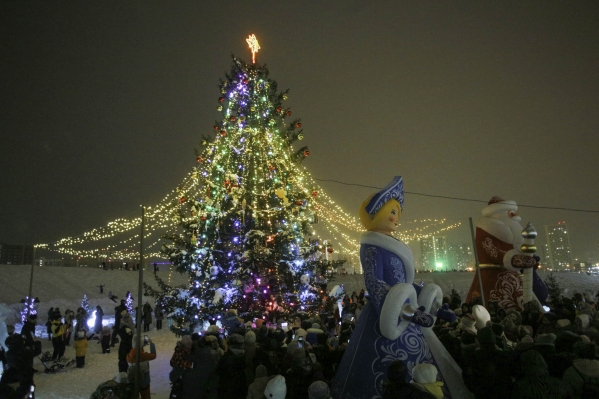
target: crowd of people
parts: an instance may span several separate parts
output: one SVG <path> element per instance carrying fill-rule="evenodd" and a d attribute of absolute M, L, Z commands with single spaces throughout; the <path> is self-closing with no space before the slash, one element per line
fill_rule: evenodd
<path fill-rule="evenodd" d="M 481 307 L 478 298 L 472 303 L 464 303 L 454 290 L 444 301 L 433 330 L 462 369 L 464 383 L 477 399 L 514 398 L 546 399 L 599 397 L 599 361 L 597 357 L 597 344 L 599 340 L 599 316 L 594 298 L 580 294 L 552 301 L 547 312 L 535 300 L 525 304 L 523 310 L 505 310 L 495 302 L 488 302 L 486 309 Z M 362 292 L 340 298 L 341 311 L 336 307 L 323 314 L 297 314 L 276 324 L 268 324 L 261 318 L 246 322 L 231 308 L 223 318 L 221 327 L 213 324 L 203 331 L 181 336 L 171 355 L 172 398 L 330 399 L 329 388 L 367 298 Z M 76 353 L 76 367 L 83 367 L 89 341 L 95 334 L 104 354 L 118 345 L 118 376 L 97 388 L 98 397 L 108 389 L 117 397 L 130 398 L 136 378 L 142 399 L 150 398 L 150 362 L 156 358 L 156 348 L 150 339 L 145 339 L 140 350 L 140 368 L 135 370 L 137 347 L 135 337 L 136 325 L 123 300 L 115 309 L 115 323 L 112 329 L 102 325 L 102 310 L 96 307 L 96 324 L 88 328 L 86 309 L 66 310 L 63 315 L 57 307 L 49 312 L 48 332 L 54 349 L 50 360 L 61 362 L 65 347 L 72 344 Z M 442 398 L 446 392 L 443 381 L 439 381 L 436 367 L 432 364 L 405 365 L 400 359 L 389 363 L 382 398 Z M 9 325 L 3 382 L 10 380 L 20 394 L 26 394 L 33 383 L 33 358 L 41 354 L 41 343 L 35 335 L 36 315 L 30 315 L 19 334 Z M 163 308 L 145 303 L 140 312 L 144 333 L 154 323 L 160 330 L 164 316 Z M 408 366 L 413 367 L 411 381 L 408 377 Z"/>

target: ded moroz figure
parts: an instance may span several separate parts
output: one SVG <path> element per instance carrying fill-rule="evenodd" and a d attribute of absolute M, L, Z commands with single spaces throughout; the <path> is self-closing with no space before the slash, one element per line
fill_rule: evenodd
<path fill-rule="evenodd" d="M 442 302 L 442 291 L 437 285 L 429 284 L 422 287 L 413 283 L 415 271 L 412 252 L 407 245 L 392 236 L 397 227 L 403 208 L 403 184 L 402 177 L 398 176 L 382 190 L 364 201 L 360 208 L 360 219 L 367 231 L 361 238 L 360 257 L 364 272 L 365 284 L 370 296 L 368 304 L 364 307 L 332 384 L 332 397 L 348 399 L 353 398 L 366 399 L 381 398 L 388 365 L 395 360 L 401 360 L 407 367 L 406 383 L 413 379 L 412 370 L 417 364 L 426 363 L 434 365 L 438 371 L 437 377 L 445 398 L 464 399 L 473 397 L 464 385 L 459 367 L 431 330 Z"/>

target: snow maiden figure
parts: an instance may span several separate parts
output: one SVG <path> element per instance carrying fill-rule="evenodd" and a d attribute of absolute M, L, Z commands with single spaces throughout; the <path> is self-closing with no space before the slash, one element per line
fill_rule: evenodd
<path fill-rule="evenodd" d="M 423 287 L 413 284 L 415 272 L 412 253 L 408 246 L 390 235 L 396 230 L 403 207 L 403 187 L 402 178 L 398 176 L 381 191 L 365 200 L 360 209 L 360 220 L 368 231 L 361 236 L 360 257 L 364 272 L 365 284 L 370 296 L 368 304 L 364 307 L 332 384 L 332 396 L 336 399 L 366 399 L 381 398 L 388 365 L 395 360 L 401 360 L 409 370 L 405 381 L 412 381 L 412 370 L 418 363 L 432 363 L 439 372 L 437 377 L 445 398 L 462 399 L 473 397 L 462 382 L 461 370 L 434 334 L 430 327 L 434 324 L 436 313 L 442 302 L 442 290 L 436 285 L 430 284 Z"/>

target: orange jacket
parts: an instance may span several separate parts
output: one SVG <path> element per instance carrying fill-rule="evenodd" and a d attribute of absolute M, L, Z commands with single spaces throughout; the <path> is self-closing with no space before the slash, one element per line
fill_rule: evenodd
<path fill-rule="evenodd" d="M 140 354 L 140 362 L 148 361 L 153 360 L 157 357 L 155 353 L 151 353 L 145 352 L 142 347 Z M 136 361 L 136 348 L 132 348 L 130 352 L 128 353 L 126 357 L 126 361 L 129 363 L 135 363 Z"/>

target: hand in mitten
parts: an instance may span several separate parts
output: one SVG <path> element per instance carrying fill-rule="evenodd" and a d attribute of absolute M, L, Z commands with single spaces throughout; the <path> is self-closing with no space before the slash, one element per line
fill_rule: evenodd
<path fill-rule="evenodd" d="M 514 268 L 521 269 L 526 269 L 536 267 L 538 264 L 538 260 L 533 257 L 525 255 L 514 255 L 512 259 L 511 260 L 511 264 Z"/>
<path fill-rule="evenodd" d="M 455 321 L 457 316 L 456 316 L 455 312 L 450 309 L 449 308 L 448 304 L 443 304 L 441 308 L 437 311 L 437 317 L 445 321 L 447 321 L 451 323 Z"/>
<path fill-rule="evenodd" d="M 433 326 L 435 321 L 433 316 L 431 314 L 424 312 L 425 308 L 426 307 L 422 306 L 417 309 L 412 318 L 412 322 L 422 327 L 429 328 Z"/>

